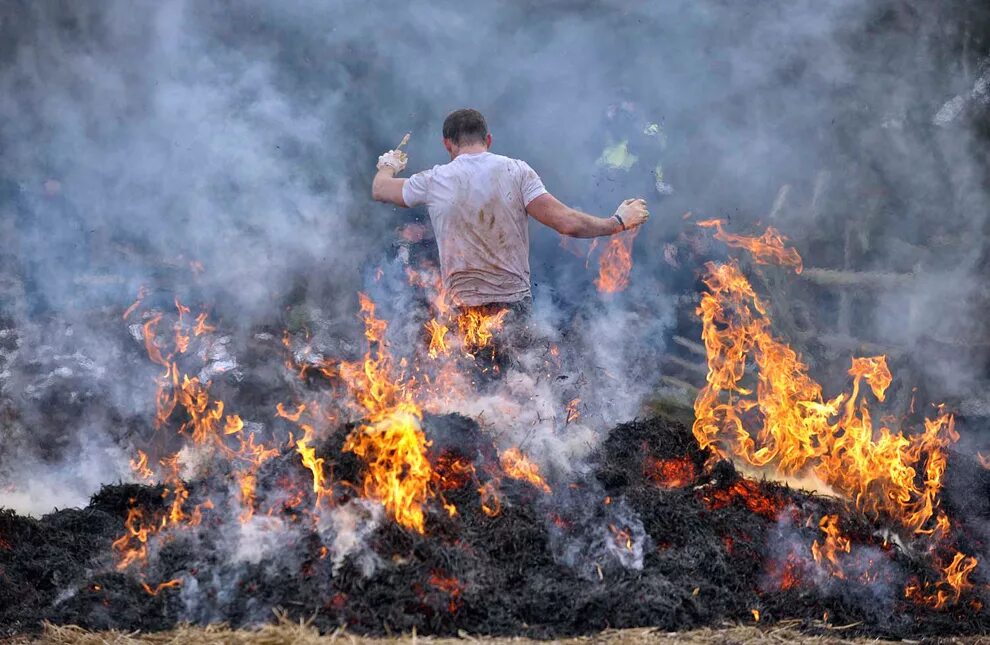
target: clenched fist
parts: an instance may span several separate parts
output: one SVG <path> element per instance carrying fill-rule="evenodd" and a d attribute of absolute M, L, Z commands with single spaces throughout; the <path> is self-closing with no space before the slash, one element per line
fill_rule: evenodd
<path fill-rule="evenodd" d="M 377 169 L 381 170 L 386 167 L 392 168 L 395 173 L 398 173 L 405 169 L 407 161 L 407 154 L 400 150 L 389 150 L 378 158 Z"/>
<path fill-rule="evenodd" d="M 617 220 L 624 230 L 633 229 L 643 224 L 649 217 L 649 212 L 647 208 L 645 200 L 639 199 L 628 199 L 622 202 L 617 209 L 613 217 Z"/>

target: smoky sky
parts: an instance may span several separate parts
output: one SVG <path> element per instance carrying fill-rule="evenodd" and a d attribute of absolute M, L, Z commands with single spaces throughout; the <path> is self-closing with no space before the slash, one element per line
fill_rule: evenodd
<path fill-rule="evenodd" d="M 648 198 L 655 216 L 636 246 L 639 274 L 662 273 L 657 251 L 682 228 L 683 211 L 755 219 L 766 215 L 781 184 L 807 186 L 822 169 L 840 174 L 861 166 L 893 183 L 906 230 L 934 207 L 967 203 L 970 219 L 987 202 L 980 186 L 955 186 L 949 174 L 972 167 L 967 128 L 932 133 L 931 117 L 944 101 L 967 90 L 962 68 L 938 59 L 925 24 L 954 9 L 846 0 L 835 2 L 483 2 L 284 2 L 11 2 L 4 5 L 0 104 L 4 208 L 17 219 L 15 240 L 6 247 L 28 274 L 28 290 L 55 310 L 88 299 L 98 302 L 127 298 L 141 285 L 190 279 L 171 275 L 192 260 L 204 265 L 196 280 L 206 299 L 224 297 L 249 320 L 287 292 L 295 278 L 342 294 L 353 293 L 359 268 L 394 239 L 393 228 L 409 216 L 368 200 L 375 157 L 411 130 L 410 172 L 446 161 L 438 136 L 444 114 L 460 106 L 476 106 L 487 115 L 498 152 L 528 160 L 552 192 L 568 203 L 606 216 L 628 192 Z M 550 231 L 537 228 L 533 254 L 534 282 L 581 294 L 591 282 Z M 618 182 L 595 164 L 604 147 L 646 123 L 657 123 L 664 134 Z M 626 104 L 630 127 L 618 132 L 607 112 Z M 656 193 L 651 172 L 660 164 L 672 194 Z M 883 123 L 925 132 L 884 136 Z M 90 277 L 95 273 L 123 277 L 116 289 Z M 841 212 L 816 223 L 828 237 Z"/>

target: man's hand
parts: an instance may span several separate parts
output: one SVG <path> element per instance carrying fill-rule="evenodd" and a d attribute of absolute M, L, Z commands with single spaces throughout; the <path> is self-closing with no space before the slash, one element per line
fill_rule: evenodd
<path fill-rule="evenodd" d="M 649 214 L 645 200 L 639 198 L 637 199 L 628 199 L 622 202 L 617 209 L 613 217 L 620 225 L 622 230 L 627 230 L 635 228 L 643 224 L 649 218 Z"/>
<path fill-rule="evenodd" d="M 395 174 L 400 172 L 405 169 L 407 161 L 407 157 L 406 153 L 400 150 L 390 150 L 379 157 L 377 165 L 377 170 L 382 170 L 385 168 L 391 168 Z"/>

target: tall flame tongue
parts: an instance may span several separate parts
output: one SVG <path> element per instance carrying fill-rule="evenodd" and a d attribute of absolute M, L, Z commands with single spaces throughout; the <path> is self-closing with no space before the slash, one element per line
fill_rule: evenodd
<path fill-rule="evenodd" d="M 598 291 L 602 293 L 615 293 L 624 291 L 629 286 L 629 278 L 632 268 L 632 248 L 633 242 L 638 232 L 638 228 L 611 237 L 605 248 L 599 257 L 599 274 L 594 283 Z"/>
<path fill-rule="evenodd" d="M 423 534 L 424 530 L 423 505 L 432 494 L 430 484 L 433 474 L 426 452 L 429 444 L 421 428 L 422 411 L 413 398 L 412 387 L 404 381 L 402 361 L 396 368 L 384 342 L 387 322 L 376 317 L 374 304 L 365 294 L 358 294 L 369 348 L 362 363 L 342 363 L 341 375 L 365 413 L 367 421 L 352 432 L 345 442 L 344 449 L 354 453 L 365 461 L 367 468 L 362 487 L 363 495 L 381 502 L 387 511 L 399 524 Z"/>
<path fill-rule="evenodd" d="M 707 264 L 706 291 L 696 312 L 701 317 L 708 362 L 707 384 L 696 398 L 693 433 L 702 447 L 713 449 L 719 456 L 738 459 L 760 468 L 771 467 L 783 475 L 813 473 L 839 493 L 855 501 L 858 508 L 875 517 L 890 517 L 914 532 L 925 533 L 937 509 L 942 477 L 946 464 L 946 446 L 958 439 L 952 416 L 941 412 L 937 418 L 926 420 L 924 432 L 908 435 L 882 427 L 875 430 L 863 386 L 865 382 L 876 399 L 883 401 L 892 378 L 884 356 L 853 359 L 849 373 L 852 378 L 851 391 L 825 400 L 821 385 L 810 376 L 806 365 L 794 350 L 773 336 L 768 310 L 734 261 L 723 264 Z M 700 223 L 716 230 L 716 237 L 735 247 L 750 250 L 756 262 L 784 264 L 800 271 L 802 261 L 796 250 L 784 246 L 785 239 L 771 229 L 757 239 L 725 233 L 718 221 Z M 754 374 L 746 373 L 747 363 L 756 367 Z"/>

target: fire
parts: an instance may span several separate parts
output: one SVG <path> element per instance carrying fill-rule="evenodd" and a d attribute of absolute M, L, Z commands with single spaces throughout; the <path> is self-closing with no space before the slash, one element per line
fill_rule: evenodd
<path fill-rule="evenodd" d="M 207 323 L 208 314 L 204 312 L 201 313 L 196 316 L 196 323 L 193 332 L 194 336 L 198 337 L 204 334 L 216 331 L 216 327 L 212 326 Z"/>
<path fill-rule="evenodd" d="M 615 524 L 610 524 L 609 527 L 614 536 L 616 545 L 632 552 L 634 544 L 630 531 L 626 528 L 619 529 Z"/>
<path fill-rule="evenodd" d="M 116 566 L 118 570 L 124 570 L 135 562 L 147 560 L 147 544 L 149 536 L 158 529 L 155 525 L 144 523 L 144 514 L 141 509 L 133 507 L 128 510 L 128 515 L 125 521 L 126 533 L 112 543 L 112 548 L 120 555 Z"/>
<path fill-rule="evenodd" d="M 667 459 L 660 459 L 647 455 L 644 461 L 644 477 L 662 488 L 670 489 L 684 487 L 694 482 L 697 477 L 696 469 L 694 463 L 687 457 Z"/>
<path fill-rule="evenodd" d="M 616 293 L 624 291 L 629 286 L 629 276 L 633 265 L 632 250 L 633 242 L 638 232 L 638 228 L 616 235 L 612 236 L 599 257 L 599 274 L 594 283 L 599 293 Z"/>
<path fill-rule="evenodd" d="M 978 564 L 977 558 L 968 556 L 956 551 L 951 562 L 943 567 L 942 579 L 933 585 L 929 583 L 922 585 L 915 581 L 911 582 L 905 589 L 905 597 L 918 603 L 927 605 L 935 609 L 939 609 L 958 602 L 964 592 L 972 588 L 973 584 L 969 580 L 969 576 Z"/>
<path fill-rule="evenodd" d="M 299 424 L 304 432 L 304 436 L 296 442 L 296 449 L 304 466 L 312 472 L 312 490 L 317 496 L 317 503 L 331 492 L 327 484 L 328 480 L 324 468 L 324 458 L 316 457 L 315 450 L 310 444 L 315 440 L 315 430 L 311 424 Z"/>
<path fill-rule="evenodd" d="M 153 480 L 154 474 L 148 466 L 148 457 L 146 453 L 138 449 L 138 459 L 130 459 L 130 468 L 142 479 Z"/>
<path fill-rule="evenodd" d="M 463 458 L 451 456 L 447 454 L 441 454 L 437 459 L 434 467 L 433 480 L 434 484 L 438 489 L 443 491 L 459 489 L 464 487 L 476 477 L 476 471 L 474 465 Z"/>
<path fill-rule="evenodd" d="M 489 481 L 478 489 L 482 511 L 489 517 L 497 517 L 501 512 L 501 501 L 494 483 Z"/>
<path fill-rule="evenodd" d="M 551 489 L 540 475 L 538 467 L 531 461 L 517 448 L 511 448 L 500 454 L 500 463 L 507 476 L 514 479 L 526 481 L 546 493 L 551 493 Z"/>
<path fill-rule="evenodd" d="M 849 539 L 841 534 L 838 524 L 838 515 L 831 514 L 821 517 L 819 527 L 824 535 L 823 541 L 820 545 L 817 539 L 813 543 L 811 549 L 815 562 L 824 566 L 827 560 L 832 575 L 838 578 L 845 578 L 838 560 L 837 554 L 842 552 L 849 553 L 851 549 L 851 544 Z"/>
<path fill-rule="evenodd" d="M 429 444 L 419 424 L 423 413 L 413 398 L 413 391 L 404 380 L 401 362 L 397 369 L 385 345 L 387 322 L 376 317 L 374 304 L 364 293 L 359 296 L 369 348 L 362 363 L 342 363 L 341 375 L 365 413 L 368 421 L 354 430 L 345 441 L 344 450 L 352 452 L 364 460 L 367 468 L 362 486 L 362 494 L 383 503 L 388 513 L 400 524 L 423 534 L 424 530 L 423 504 L 433 495 L 429 485 L 434 475 L 426 455 Z"/>
<path fill-rule="evenodd" d="M 430 358 L 434 359 L 441 355 L 445 355 L 449 353 L 449 349 L 446 342 L 446 336 L 450 330 L 447 326 L 440 323 L 435 319 L 431 319 L 426 325 L 426 329 L 430 336 L 430 341 L 428 353 Z"/>
<path fill-rule="evenodd" d="M 174 302 L 178 313 L 178 317 L 173 329 L 174 329 L 176 350 L 180 353 L 187 353 L 190 341 L 190 337 L 188 333 L 184 333 L 185 329 L 184 316 L 190 313 L 190 309 L 184 305 L 176 298 Z"/>
<path fill-rule="evenodd" d="M 152 596 L 156 596 L 163 590 L 167 588 L 173 588 L 181 586 L 182 582 L 180 579 L 175 579 L 160 583 L 154 587 L 152 587 L 146 583 L 142 582 L 142 587 L 145 591 L 147 593 Z"/>
<path fill-rule="evenodd" d="M 503 328 L 505 318 L 510 310 L 501 308 L 493 313 L 488 313 L 488 307 L 465 307 L 457 318 L 458 332 L 462 340 L 465 349 L 469 352 L 487 347 L 495 334 Z"/>
<path fill-rule="evenodd" d="M 150 292 L 146 286 L 143 285 L 139 287 L 138 294 L 135 301 L 126 309 L 122 316 L 122 320 L 127 320 L 134 311 L 140 307 L 144 300 Z"/>
<path fill-rule="evenodd" d="M 578 420 L 580 417 L 580 413 L 578 410 L 578 406 L 581 402 L 581 398 L 573 398 L 566 406 L 565 411 L 566 415 L 565 420 L 565 425 Z"/>
<path fill-rule="evenodd" d="M 821 385 L 808 374 L 808 367 L 794 350 L 773 336 L 768 310 L 734 261 L 719 265 L 708 263 L 705 283 L 708 287 L 697 310 L 702 321 L 709 368 L 706 385 L 695 400 L 694 434 L 700 445 L 725 458 L 736 458 L 758 468 L 771 467 L 783 475 L 813 473 L 835 491 L 855 501 L 858 508 L 875 517 L 890 516 L 912 531 L 923 531 L 937 509 L 942 476 L 946 463 L 946 447 L 958 438 L 952 416 L 941 412 L 937 418 L 926 420 L 924 432 L 908 435 L 884 427 L 874 428 L 870 409 L 863 393 L 865 384 L 877 400 L 882 401 L 892 378 L 884 356 L 853 359 L 849 374 L 853 379 L 851 390 L 830 399 L 824 398 Z M 783 247 L 783 238 L 773 230 L 756 239 L 725 234 L 718 224 L 706 223 L 715 227 L 730 244 L 751 250 L 758 262 L 778 261 L 798 269 L 802 265 L 795 249 Z M 756 366 L 755 376 L 745 373 L 749 364 Z"/>
<path fill-rule="evenodd" d="M 435 588 L 446 593 L 451 597 L 448 606 L 449 612 L 454 613 L 459 608 L 461 601 L 462 587 L 460 582 L 457 578 L 445 576 L 437 571 L 433 571 L 429 580 L 429 584 Z"/>
<path fill-rule="evenodd" d="M 760 490 L 760 483 L 745 479 L 740 479 L 726 489 L 716 489 L 702 498 L 712 510 L 722 509 L 737 503 L 741 503 L 752 512 L 774 521 L 786 505 L 783 499 L 766 494 Z"/>
<path fill-rule="evenodd" d="M 759 264 L 773 264 L 793 267 L 796 273 L 800 274 L 803 269 L 802 259 L 796 249 L 787 247 L 785 238 L 773 227 L 768 227 L 763 234 L 758 238 L 728 233 L 723 230 L 721 220 L 713 219 L 696 222 L 699 227 L 716 229 L 714 237 L 731 247 L 744 249 L 750 252 L 755 261 Z"/>
<path fill-rule="evenodd" d="M 240 487 L 241 521 L 248 521 L 255 511 L 256 470 L 262 463 L 278 454 L 278 450 L 259 443 L 253 432 L 245 432 L 245 423 L 238 414 L 225 414 L 225 402 L 210 397 L 210 383 L 181 372 L 175 356 L 188 353 L 194 339 L 216 330 L 207 321 L 207 313 L 196 314 L 194 326 L 189 321 L 191 310 L 176 298 L 174 302 L 177 315 L 172 327 L 172 349 L 166 353 L 165 342 L 158 336 L 159 326 L 164 317 L 162 312 L 150 313 L 143 324 L 144 343 L 149 359 L 164 369 L 157 379 L 155 429 L 161 431 L 174 423 L 178 426 L 175 434 L 183 440 L 212 451 L 232 463 L 232 474 Z M 199 526 L 203 519 L 203 511 L 214 508 L 210 499 L 189 508 L 190 493 L 181 476 L 180 451 L 152 462 L 146 450 L 137 450 L 137 457 L 131 460 L 131 467 L 139 477 L 151 481 L 158 477 L 164 485 L 162 496 L 165 508 L 161 511 L 149 512 L 137 507 L 133 499 L 125 523 L 125 531 L 113 544 L 118 569 L 122 570 L 147 560 L 152 537 L 169 530 Z M 153 595 L 168 587 L 177 586 L 180 581 L 170 581 L 146 590 Z M 136 309 L 148 292 L 143 288 L 132 307 Z M 134 309 L 125 313 L 130 317 Z"/>

